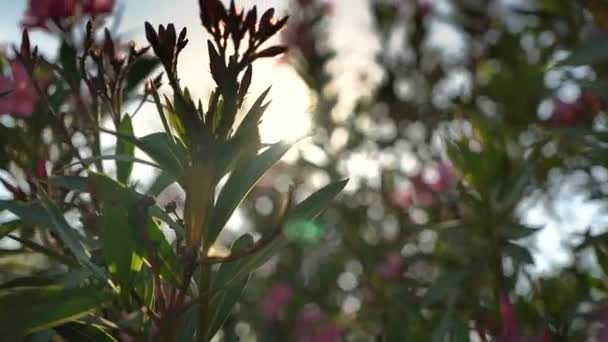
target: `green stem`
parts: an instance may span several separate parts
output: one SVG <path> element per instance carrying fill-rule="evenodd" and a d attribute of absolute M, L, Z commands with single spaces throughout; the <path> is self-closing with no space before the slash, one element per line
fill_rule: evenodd
<path fill-rule="evenodd" d="M 198 338 L 197 338 L 199 342 L 206 342 L 213 336 L 207 336 L 209 327 L 208 325 L 209 319 L 210 284 L 211 276 L 211 264 L 202 264 L 199 277 L 199 296 L 200 300 L 199 309 L 199 319 Z"/>

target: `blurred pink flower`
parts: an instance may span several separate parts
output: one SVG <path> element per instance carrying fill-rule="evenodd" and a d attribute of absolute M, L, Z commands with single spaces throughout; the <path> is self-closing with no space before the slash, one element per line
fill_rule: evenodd
<path fill-rule="evenodd" d="M 510 302 L 507 295 L 503 293 L 500 297 L 500 314 L 502 323 L 503 335 L 509 335 L 517 333 L 518 327 L 517 318 L 514 306 Z"/>
<path fill-rule="evenodd" d="M 526 336 L 520 332 L 515 308 L 509 300 L 507 295 L 504 293 L 500 295 L 499 302 L 499 308 L 502 328 L 499 334 L 493 337 L 492 341 L 501 342 L 551 342 L 551 333 L 547 327 L 541 335 L 533 336 Z M 493 330 L 486 328 L 478 326 L 477 331 L 480 338 L 483 342 L 487 341 L 486 336 L 488 330 Z"/>
<path fill-rule="evenodd" d="M 317 51 L 317 42 L 313 29 L 309 24 L 300 22 L 295 22 L 288 25 L 285 30 L 282 31 L 281 36 L 282 42 L 291 49 L 297 51 L 306 57 L 313 56 Z"/>
<path fill-rule="evenodd" d="M 85 0 L 83 7 L 83 12 L 93 15 L 103 14 L 112 12 L 114 8 L 115 4 L 115 0 Z"/>
<path fill-rule="evenodd" d="M 391 194 L 391 199 L 394 205 L 404 210 L 408 208 L 412 201 L 423 207 L 427 208 L 431 207 L 437 203 L 439 194 L 448 191 L 454 187 L 458 180 L 458 176 L 452 165 L 444 161 L 438 163 L 435 171 L 437 172 L 436 179 L 431 181 L 424 179 L 422 172 L 408 179 L 412 185 L 409 189 L 397 190 Z"/>
<path fill-rule="evenodd" d="M 339 327 L 332 323 L 328 323 L 318 328 L 315 332 L 309 339 L 304 341 L 311 342 L 336 342 L 341 341 L 342 331 Z"/>
<path fill-rule="evenodd" d="M 295 333 L 296 341 L 301 342 L 336 342 L 341 340 L 342 330 L 338 326 L 331 322 L 324 322 L 324 316 L 320 309 L 316 306 L 308 305 L 301 310 L 296 319 L 295 328 Z"/>
<path fill-rule="evenodd" d="M 434 5 L 433 0 L 418 0 L 418 10 L 419 10 L 422 17 L 425 17 L 431 14 L 433 14 L 432 13 L 434 9 Z"/>
<path fill-rule="evenodd" d="M 293 289 L 289 285 L 280 283 L 274 285 L 267 291 L 265 295 L 262 299 L 260 305 L 260 310 L 263 317 L 267 320 L 274 320 L 278 319 L 281 314 L 289 304 L 293 297 Z"/>
<path fill-rule="evenodd" d="M 430 189 L 436 192 L 443 192 L 448 190 L 453 187 L 456 182 L 456 175 L 452 166 L 443 161 L 438 164 L 437 168 L 438 176 L 437 180 L 433 182 L 428 184 Z"/>
<path fill-rule="evenodd" d="M 570 127 L 576 125 L 579 117 L 579 112 L 581 108 L 578 102 L 565 102 L 557 99 L 554 103 L 554 109 L 550 121 L 554 126 L 561 127 Z"/>
<path fill-rule="evenodd" d="M 32 113 L 38 97 L 36 91 L 29 78 L 25 69 L 22 64 L 16 61 L 10 62 L 12 73 L 12 78 L 6 77 L 0 77 L 0 91 L 4 92 L 7 91 L 12 90 L 12 92 L 0 98 L 0 114 L 12 114 L 24 117 L 29 117 Z"/>
<path fill-rule="evenodd" d="M 389 280 L 396 280 L 400 279 L 404 271 L 404 264 L 402 256 L 397 252 L 393 252 L 387 254 L 384 261 L 380 267 L 380 273 L 384 279 Z"/>
<path fill-rule="evenodd" d="M 81 12 L 91 15 L 103 14 L 112 12 L 115 4 L 115 0 L 29 0 L 23 23 L 24 27 L 39 28 L 46 28 L 47 20 L 58 20 L 74 16 Z"/>
<path fill-rule="evenodd" d="M 46 28 L 46 22 L 50 19 L 60 19 L 73 16 L 77 13 L 78 5 L 78 0 L 29 0 L 28 6 L 26 10 L 25 17 L 23 25 L 27 27 L 37 27 Z"/>
<path fill-rule="evenodd" d="M 316 306 L 311 305 L 307 305 L 300 311 L 296 319 L 295 326 L 295 333 L 296 337 L 301 338 L 306 336 L 323 320 L 323 315 L 320 309 Z"/>
<path fill-rule="evenodd" d="M 402 209 L 405 210 L 411 205 L 412 201 L 412 192 L 408 190 L 395 190 L 391 195 L 391 200 L 393 204 L 397 207 Z"/>

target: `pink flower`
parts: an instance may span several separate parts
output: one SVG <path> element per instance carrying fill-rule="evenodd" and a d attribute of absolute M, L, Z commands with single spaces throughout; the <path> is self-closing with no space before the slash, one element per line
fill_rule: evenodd
<path fill-rule="evenodd" d="M 395 190 L 391 195 L 391 200 L 392 202 L 395 206 L 405 210 L 411 205 L 412 201 L 412 195 L 411 191 L 407 190 Z"/>
<path fill-rule="evenodd" d="M 262 315 L 265 319 L 270 321 L 277 320 L 282 313 L 292 300 L 293 296 L 293 289 L 289 285 L 285 284 L 276 284 L 267 291 L 260 304 L 260 310 Z"/>
<path fill-rule="evenodd" d="M 541 335 L 533 336 L 529 336 L 523 335 L 519 329 L 515 308 L 509 300 L 507 295 L 504 293 L 500 295 L 499 302 L 499 308 L 502 328 L 499 334 L 493 337 L 492 341 L 503 342 L 551 342 L 551 333 L 547 327 Z M 478 325 L 476 329 L 480 338 L 483 342 L 487 341 L 486 336 L 488 330 L 494 330 L 487 327 L 480 326 Z M 494 324 L 490 324 L 490 326 L 494 326 Z"/>
<path fill-rule="evenodd" d="M 404 264 L 402 256 L 398 252 L 394 252 L 386 255 L 385 259 L 383 263 L 380 267 L 380 273 L 384 279 L 389 280 L 396 280 L 400 279 L 404 270 Z"/>
<path fill-rule="evenodd" d="M 313 342 L 336 342 L 341 341 L 342 331 L 339 327 L 332 323 L 328 323 L 316 329 L 316 332 L 306 341 Z"/>
<path fill-rule="evenodd" d="M 110 13 L 114 10 L 115 0 L 86 0 L 83 6 L 83 12 L 93 15 L 103 14 Z"/>
<path fill-rule="evenodd" d="M 324 316 L 320 309 L 316 306 L 308 305 L 297 315 L 295 326 L 295 333 L 296 341 L 301 342 L 336 342 L 341 340 L 342 330 L 332 322 L 324 322 Z"/>
<path fill-rule="evenodd" d="M 78 3 L 76 0 L 30 0 L 25 14 L 25 18 L 23 24 L 27 27 L 35 27 L 46 28 L 46 22 L 50 19 L 61 19 L 73 16 L 77 13 Z"/>
<path fill-rule="evenodd" d="M 295 335 L 299 338 L 303 338 L 307 336 L 323 319 L 323 314 L 319 308 L 315 305 L 307 305 L 300 311 L 296 319 L 295 326 Z"/>
<path fill-rule="evenodd" d="M 115 0 L 30 0 L 25 15 L 23 26 L 30 27 L 46 28 L 46 24 L 48 20 L 58 20 L 75 16 L 80 12 L 91 15 L 103 14 L 112 12 L 115 4 Z"/>
<path fill-rule="evenodd" d="M 433 0 L 418 0 L 418 9 L 422 17 L 425 17 L 433 13 L 434 7 Z"/>
<path fill-rule="evenodd" d="M 428 184 L 430 189 L 436 192 L 444 192 L 448 190 L 453 187 L 456 182 L 456 176 L 453 167 L 449 164 L 445 162 L 440 162 L 437 167 L 438 177 L 434 182 Z"/>
<path fill-rule="evenodd" d="M 12 92 L 0 98 L 0 114 L 12 114 L 23 117 L 29 117 L 32 113 L 38 97 L 35 89 L 32 84 L 26 71 L 22 64 L 16 61 L 11 61 L 12 78 L 6 77 L 0 77 L 0 91 L 4 92 L 7 91 L 12 90 Z"/>
<path fill-rule="evenodd" d="M 556 100 L 554 104 L 555 108 L 550 119 L 552 124 L 557 127 L 571 127 L 577 124 L 579 117 L 580 106 L 578 102 L 564 102 L 560 100 Z"/>
<path fill-rule="evenodd" d="M 306 57 L 313 56 L 317 51 L 317 41 L 311 25 L 307 23 L 297 22 L 287 26 L 286 29 L 282 31 L 281 35 L 283 43 L 292 49 L 297 51 Z"/>
<path fill-rule="evenodd" d="M 510 302 L 507 295 L 503 293 L 500 297 L 500 314 L 502 322 L 503 335 L 509 335 L 516 334 L 518 327 L 517 318 L 514 306 Z"/>

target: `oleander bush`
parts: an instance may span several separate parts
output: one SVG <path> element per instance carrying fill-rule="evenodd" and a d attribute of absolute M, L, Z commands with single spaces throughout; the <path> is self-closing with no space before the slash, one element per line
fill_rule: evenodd
<path fill-rule="evenodd" d="M 608 188 L 607 143 L 608 4 L 600 0 L 577 2 L 562 0 L 501 1 L 448 0 L 290 1 L 289 17 L 233 1 L 199 0 L 201 30 L 205 30 L 209 72 L 215 87 L 211 94 L 198 98 L 179 77 L 180 54 L 191 45 L 186 30 L 175 24 L 142 23 L 146 45 L 130 42 L 109 24 L 118 9 L 114 0 L 28 0 L 20 45 L 2 51 L 0 63 L 0 341 L 292 341 L 305 342 L 374 341 L 608 341 L 608 237 L 603 216 Z M 259 128 L 273 96 L 270 88 L 258 94 L 250 89 L 260 60 L 271 60 L 291 66 L 310 91 L 288 95 L 310 97 L 312 130 L 309 138 L 266 143 Z M 567 262 L 541 271 L 543 228 L 529 222 L 530 209 L 544 206 L 546 219 L 563 217 L 562 251 L 570 256 Z M 361 43 L 362 36 L 338 34 L 334 19 L 350 6 L 366 6 L 373 42 Z M 601 210 L 590 227 L 563 213 L 563 209 L 588 212 L 571 198 L 581 197 Z M 39 51 L 29 35 L 34 30 L 59 40 L 57 52 Z M 163 131 L 142 135 L 132 121 L 136 114 L 162 123 Z M 370 44 L 374 59 L 365 66 L 352 62 L 350 47 Z M 226 227 L 234 214 L 244 223 L 237 232 Z M 297 153 L 295 161 L 282 160 L 289 150 Z"/>

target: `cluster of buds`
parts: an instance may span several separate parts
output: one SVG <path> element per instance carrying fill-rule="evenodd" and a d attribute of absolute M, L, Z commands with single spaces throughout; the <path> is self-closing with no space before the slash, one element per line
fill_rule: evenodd
<path fill-rule="evenodd" d="M 248 46 L 240 60 L 230 60 L 228 65 L 239 71 L 243 70 L 246 66 L 252 63 L 255 59 L 263 57 L 273 57 L 286 51 L 286 47 L 273 46 L 258 52 L 259 47 L 282 28 L 287 22 L 287 17 L 278 20 L 274 19 L 274 9 L 269 9 L 262 14 L 258 21 L 257 9 L 255 6 L 246 13 L 238 9 L 232 0 L 229 9 L 225 8 L 220 0 L 200 0 L 201 11 L 200 16 L 203 25 L 213 38 L 215 47 L 210 44 L 210 49 L 217 50 L 213 53 L 225 59 L 228 40 L 232 41 L 235 51 L 235 58 L 240 54 L 241 43 L 248 33 Z M 221 69 L 212 70 L 213 76 L 223 74 Z M 216 79 L 217 84 L 221 84 L 221 79 Z"/>
<path fill-rule="evenodd" d="M 148 51 L 149 47 L 137 49 L 133 41 L 129 43 L 126 52 L 122 48 L 117 47 L 109 31 L 105 28 L 103 44 L 97 45 L 94 40 L 93 26 L 91 22 L 87 23 L 84 45 L 85 49 L 84 55 L 80 60 L 80 72 L 93 98 L 95 107 L 97 98 L 100 98 L 109 106 L 115 125 L 118 126 L 120 119 L 123 93 L 126 85 L 127 75 L 134 63 Z M 91 75 L 86 69 L 86 59 L 90 57 L 96 68 L 96 75 Z"/>
<path fill-rule="evenodd" d="M 169 77 L 172 84 L 177 82 L 176 74 L 177 72 L 177 63 L 178 57 L 182 50 L 187 46 L 188 42 L 186 38 L 187 31 L 184 27 L 178 36 L 173 24 L 169 24 L 166 28 L 160 24 L 156 32 L 150 23 L 146 22 L 145 27 L 146 37 L 156 55 L 160 60 L 168 74 Z"/>
<path fill-rule="evenodd" d="M 589 125 L 593 120 L 597 112 L 606 108 L 606 102 L 601 97 L 591 90 L 585 90 L 579 98 L 572 102 L 566 102 L 558 99 L 554 101 L 554 109 L 549 120 L 550 125 L 554 127 L 571 127 L 579 125 Z"/>
<path fill-rule="evenodd" d="M 262 49 L 261 45 L 281 29 L 287 21 L 287 17 L 278 20 L 274 19 L 274 9 L 267 10 L 259 18 L 255 7 L 246 13 L 236 7 L 233 0 L 228 9 L 218 0 L 200 0 L 200 16 L 203 27 L 210 33 L 211 39 L 207 42 L 210 60 L 210 72 L 217 86 L 211 97 L 207 111 L 203 111 L 201 103 L 195 105 L 187 90 L 183 90 L 179 84 L 176 67 L 179 55 L 188 42 L 185 29 L 178 35 L 173 25 L 162 26 L 156 31 L 150 24 L 146 22 L 146 36 L 156 55 L 161 60 L 174 93 L 174 104 L 167 103 L 168 107 L 172 108 L 186 128 L 186 135 L 192 143 L 208 145 L 211 141 L 222 142 L 229 139 L 237 112 L 242 105 L 251 83 L 253 62 L 260 58 L 276 56 L 286 51 L 285 46 L 273 46 Z M 228 47 L 231 42 L 233 47 L 229 56 Z"/>
<path fill-rule="evenodd" d="M 413 201 L 425 208 L 433 207 L 438 202 L 440 194 L 447 192 L 454 188 L 458 180 L 458 176 L 452 165 L 445 162 L 441 162 L 432 170 L 435 174 L 435 178 L 428 180 L 422 172 L 414 176 L 409 179 L 411 186 L 406 189 L 395 191 L 391 196 L 394 205 L 404 210 L 408 209 Z"/>

